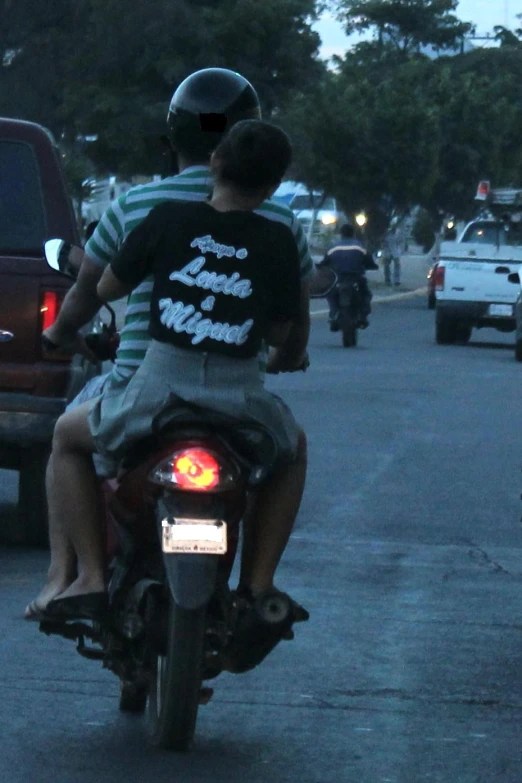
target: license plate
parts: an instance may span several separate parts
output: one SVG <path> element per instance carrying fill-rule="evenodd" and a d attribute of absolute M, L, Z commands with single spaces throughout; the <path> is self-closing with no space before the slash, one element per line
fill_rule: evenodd
<path fill-rule="evenodd" d="M 178 519 L 173 522 L 168 520 L 162 520 L 162 542 L 163 552 L 168 553 L 223 554 L 227 553 L 227 524 L 219 520 L 196 520 Z"/>
<path fill-rule="evenodd" d="M 490 304 L 489 307 L 489 315 L 494 316 L 513 316 L 513 306 L 504 304 Z"/>

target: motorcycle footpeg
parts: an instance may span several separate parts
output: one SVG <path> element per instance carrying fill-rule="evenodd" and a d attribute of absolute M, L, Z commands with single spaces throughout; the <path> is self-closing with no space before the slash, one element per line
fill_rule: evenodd
<path fill-rule="evenodd" d="M 97 642 L 98 635 L 93 627 L 83 622 L 66 622 L 62 620 L 45 620 L 40 620 L 39 631 L 48 635 L 59 635 L 72 640 L 78 640 L 84 637 Z"/>
<path fill-rule="evenodd" d="M 237 622 L 230 642 L 223 652 L 223 668 L 234 673 L 242 673 L 254 668 L 262 662 L 281 640 L 288 640 L 293 638 L 292 626 L 294 622 L 300 622 L 309 619 L 309 614 L 304 608 L 292 601 L 288 595 L 275 591 L 270 591 L 260 595 L 253 601 L 248 601 L 239 606 Z"/>

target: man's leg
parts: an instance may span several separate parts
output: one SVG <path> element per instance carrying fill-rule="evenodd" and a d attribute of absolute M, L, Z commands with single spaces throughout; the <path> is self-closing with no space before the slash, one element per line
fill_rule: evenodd
<path fill-rule="evenodd" d="M 85 523 L 82 513 L 82 492 L 78 498 L 76 489 L 68 484 L 70 468 L 75 466 L 75 460 L 70 465 L 67 458 L 67 447 L 64 451 L 64 429 L 67 429 L 71 415 L 82 420 L 81 438 L 94 448 L 86 420 L 86 415 L 91 406 L 89 402 L 75 408 L 61 417 L 56 426 L 53 442 L 53 451 L 48 465 L 46 485 L 49 515 L 49 532 L 51 555 L 51 562 L 46 583 L 36 599 L 26 608 L 25 615 L 27 619 L 38 619 L 38 612 L 42 612 L 50 601 L 63 593 L 71 595 L 83 592 L 102 590 L 103 586 L 99 587 L 99 564 L 94 569 L 96 590 L 85 583 L 85 569 L 89 567 L 84 556 L 76 569 L 76 547 L 78 543 L 82 549 L 83 532 L 77 530 L 78 525 L 72 530 L 70 524 L 79 510 L 81 518 L 80 527 Z M 98 483 L 96 476 L 92 479 L 90 463 L 87 468 L 88 478 L 87 498 L 84 497 L 83 503 L 92 504 L 86 525 L 93 525 L 92 511 L 101 508 L 101 501 Z M 95 511 L 96 525 L 101 530 L 101 512 Z M 99 542 L 94 545 L 98 552 L 97 558 L 99 559 Z M 82 459 L 89 461 L 88 453 Z"/>
<path fill-rule="evenodd" d="M 76 556 L 66 530 L 59 525 L 59 521 L 54 514 L 49 514 L 48 524 L 49 528 L 49 540 L 51 560 L 46 583 L 35 600 L 30 603 L 26 609 L 24 615 L 27 619 L 37 619 L 38 613 L 43 611 L 49 602 L 69 586 L 76 579 Z M 104 388 L 111 377 L 110 373 L 103 375 L 97 376 L 89 381 L 72 402 L 67 407 L 67 411 L 73 410 L 103 393 Z M 49 506 L 49 498 L 53 496 L 55 481 L 60 481 L 60 477 L 55 478 L 53 467 L 53 453 L 51 453 L 46 472 L 46 493 Z"/>
<path fill-rule="evenodd" d="M 335 286 L 326 297 L 329 307 L 329 318 L 330 328 L 333 332 L 338 322 L 339 310 L 339 290 L 337 286 Z"/>
<path fill-rule="evenodd" d="M 48 521 L 49 527 L 49 540 L 51 559 L 46 583 L 35 600 L 30 603 L 25 611 L 25 618 L 29 619 L 46 608 L 47 604 L 70 585 L 76 577 L 76 556 L 65 529 L 59 526 L 59 521 L 50 512 Z M 48 498 L 52 498 L 55 480 L 53 470 L 53 455 L 52 452 L 47 466 L 46 479 L 46 491 L 48 506 L 53 504 Z"/>
<path fill-rule="evenodd" d="M 60 598 L 95 592 L 102 592 L 105 588 L 105 567 L 102 507 L 98 480 L 94 467 L 92 456 L 96 449 L 88 424 L 87 417 L 93 401 L 89 401 L 63 415 L 56 425 L 53 442 L 53 471 L 58 479 L 53 482 L 53 490 L 49 500 L 49 515 L 56 529 L 65 532 L 76 554 L 77 560 L 77 578 L 60 594 Z"/>
<path fill-rule="evenodd" d="M 359 287 L 361 299 L 361 309 L 363 318 L 367 320 L 367 316 L 371 313 L 371 307 L 372 293 L 369 286 L 367 278 L 363 274 L 359 281 Z"/>
<path fill-rule="evenodd" d="M 400 285 L 401 269 L 400 256 L 393 257 L 393 261 L 394 285 Z"/>
<path fill-rule="evenodd" d="M 277 474 L 259 490 L 244 525 L 240 580 L 240 587 L 249 587 L 254 595 L 273 586 L 275 572 L 291 534 L 300 505 L 306 480 L 307 460 L 307 445 L 305 432 L 300 429 L 296 461 Z"/>
<path fill-rule="evenodd" d="M 391 259 L 388 257 L 383 260 L 384 274 L 384 279 L 385 285 L 391 286 Z"/>

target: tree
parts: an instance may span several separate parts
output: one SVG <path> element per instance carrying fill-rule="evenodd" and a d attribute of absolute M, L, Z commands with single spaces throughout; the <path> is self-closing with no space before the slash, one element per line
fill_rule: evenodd
<path fill-rule="evenodd" d="M 380 230 L 393 213 L 405 213 L 411 205 L 428 200 L 438 176 L 439 128 L 436 109 L 425 95 L 426 74 L 431 64 L 423 61 L 407 63 L 378 81 L 355 61 L 345 67 L 341 73 L 328 75 L 314 94 L 296 96 L 284 115 L 285 126 L 292 135 L 295 148 L 294 172 L 309 186 L 335 196 L 348 214 L 364 209 L 370 216 L 368 231 L 378 224 Z"/>
<path fill-rule="evenodd" d="M 0 23 L 0 113 L 40 122 L 50 128 L 58 139 L 70 146 L 78 135 L 97 135 L 97 141 L 89 146 L 87 153 L 100 169 L 114 173 L 151 173 L 160 170 L 162 149 L 155 141 L 164 130 L 169 99 L 177 85 L 192 71 L 211 65 L 236 69 L 252 81 L 259 93 L 266 116 L 270 116 L 303 81 L 311 83 L 325 70 L 318 58 L 319 37 L 310 26 L 321 4 L 318 0 L 197 0 L 136 0 L 129 6 L 128 0 L 49 0 L 35 6 L 34 0 L 3 0 L 5 14 Z"/>
<path fill-rule="evenodd" d="M 422 204 L 436 220 L 445 211 L 466 219 L 474 208 L 473 199 L 479 179 L 488 179 L 500 186 L 522 186 L 522 48 L 506 46 L 496 49 L 478 49 L 465 54 L 432 60 L 418 55 L 398 59 L 388 51 L 383 59 L 376 59 L 373 47 L 358 46 L 344 57 L 337 73 L 326 74 L 317 91 L 294 96 L 282 118 L 294 141 L 295 151 L 294 175 L 311 187 L 335 196 L 349 213 L 364 208 L 370 215 L 368 230 L 381 225 L 394 213 L 404 214 L 411 207 Z"/>
<path fill-rule="evenodd" d="M 458 0 L 338 0 L 339 17 L 344 21 L 346 33 L 373 31 L 381 46 L 387 45 L 405 54 L 420 51 L 422 47 L 431 46 L 437 50 L 457 49 L 462 40 L 474 27 L 471 23 L 461 22 L 453 13 L 458 5 Z"/>
<path fill-rule="evenodd" d="M 433 76 L 426 88 L 438 111 L 441 140 L 439 156 L 439 176 L 435 184 L 430 205 L 454 213 L 460 217 L 467 217 L 472 207 L 472 198 L 479 180 L 488 179 L 500 186 L 522 186 L 522 141 L 520 135 L 522 120 L 522 50 L 509 47 L 498 49 L 479 49 L 459 57 L 442 59 L 434 63 Z"/>
<path fill-rule="evenodd" d="M 498 25 L 493 28 L 495 35 L 495 39 L 499 41 L 501 46 L 513 46 L 518 48 L 522 46 L 522 29 L 520 28 L 513 31 L 503 26 Z M 522 20 L 522 14 L 517 15 L 517 19 Z"/>

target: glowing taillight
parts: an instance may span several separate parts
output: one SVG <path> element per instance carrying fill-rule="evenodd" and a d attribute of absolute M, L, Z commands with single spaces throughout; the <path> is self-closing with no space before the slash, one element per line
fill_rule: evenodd
<path fill-rule="evenodd" d="M 214 488 L 219 482 L 220 467 L 218 462 L 214 456 L 204 449 L 187 449 L 174 459 L 172 468 L 176 483 L 183 489 L 191 489 L 208 490 Z"/>
<path fill-rule="evenodd" d="M 154 468 L 149 477 L 152 482 L 159 485 L 189 491 L 222 491 L 232 488 L 238 480 L 240 473 L 236 467 L 215 453 L 201 446 L 188 446 L 174 452 Z"/>
<path fill-rule="evenodd" d="M 61 302 L 61 297 L 55 291 L 45 291 L 43 294 L 40 310 L 42 314 L 42 326 L 41 324 L 42 331 L 50 327 L 55 321 L 57 317 Z"/>
<path fill-rule="evenodd" d="M 434 285 L 436 290 L 440 291 L 444 291 L 445 275 L 445 267 L 437 266 L 434 273 Z"/>

